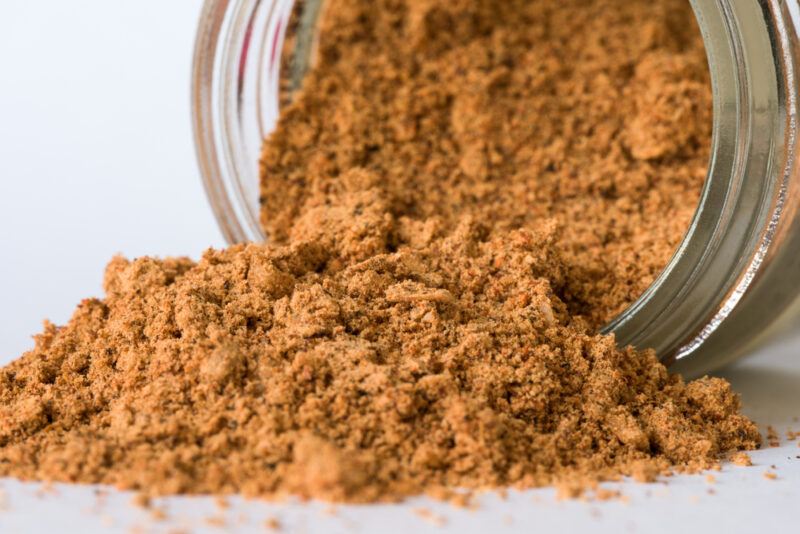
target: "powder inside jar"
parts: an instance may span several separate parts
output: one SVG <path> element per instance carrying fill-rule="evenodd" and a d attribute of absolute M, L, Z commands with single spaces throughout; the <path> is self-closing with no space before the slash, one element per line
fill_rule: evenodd
<path fill-rule="evenodd" d="M 710 96 L 703 55 L 688 3 L 676 1 L 329 0 L 322 16 L 316 64 L 263 148 L 263 224 L 273 243 L 208 251 L 198 263 L 185 259 L 113 259 L 105 276 L 106 299 L 86 299 L 65 327 L 46 326 L 34 349 L 0 371 L 0 474 L 25 478 L 114 484 L 151 493 L 240 493 L 268 498 L 288 494 L 345 502 L 387 501 L 423 493 L 446 496 L 451 490 L 558 485 L 571 495 L 623 474 L 650 481 L 661 473 L 709 468 L 728 452 L 756 448 L 761 441 L 755 425 L 739 413 L 739 400 L 725 381 L 709 377 L 686 384 L 663 367 L 652 352 L 616 347 L 613 338 L 593 332 L 635 298 L 664 264 L 691 218 L 708 154 Z"/>
<path fill-rule="evenodd" d="M 341 219 L 344 196 L 370 189 L 393 221 L 408 218 L 452 230 L 465 215 L 481 221 L 495 235 L 554 219 L 560 226 L 559 248 L 569 273 L 562 297 L 573 315 L 582 315 L 599 328 L 639 297 L 666 264 L 690 223 L 706 172 L 710 146 L 711 94 L 703 44 L 688 1 L 522 0 L 395 1 L 329 0 L 321 22 L 316 64 L 264 148 L 262 163 L 262 223 L 271 241 L 284 243 L 301 238 L 327 218 Z M 350 170 L 364 168 L 377 178 L 374 183 L 349 185 L 342 179 Z M 414 243 L 392 221 L 384 229 L 395 247 Z"/>

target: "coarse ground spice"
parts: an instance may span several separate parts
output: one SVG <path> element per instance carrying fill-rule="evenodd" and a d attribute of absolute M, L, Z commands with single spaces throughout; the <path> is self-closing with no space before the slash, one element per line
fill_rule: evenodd
<path fill-rule="evenodd" d="M 36 348 L 0 372 L 0 473 L 27 478 L 109 483 L 154 493 L 213 492 L 268 496 L 287 493 L 333 500 L 364 501 L 391 499 L 445 487 L 535 486 L 553 483 L 584 485 L 625 473 L 647 481 L 671 467 L 693 470 L 711 466 L 723 451 L 756 447 L 760 438 L 753 424 L 738 413 L 738 400 L 723 379 L 706 378 L 686 384 L 668 373 L 651 352 L 616 349 L 613 338 L 590 334 L 585 322 L 571 317 L 556 293 L 566 279 L 554 225 L 535 231 L 519 230 L 489 241 L 483 226 L 465 221 L 451 234 L 328 272 L 349 250 L 339 253 L 324 240 L 301 241 L 288 246 L 239 245 L 224 251 L 209 251 L 196 266 L 187 260 L 113 260 L 105 279 L 106 300 L 85 300 L 65 328 L 50 326 L 36 339 Z M 367 206 L 357 222 L 372 227 L 376 213 Z"/>
<path fill-rule="evenodd" d="M 711 91 L 703 44 L 688 0 L 328 0 L 321 23 L 316 66 L 307 77 L 304 89 L 283 112 L 276 133 L 267 141 L 262 158 L 262 223 L 271 241 L 286 243 L 303 236 L 321 216 L 349 223 L 341 205 L 343 190 L 352 186 L 359 195 L 367 189 L 383 203 L 388 220 L 380 227 L 395 248 L 414 239 L 401 233 L 394 222 L 405 217 L 452 230 L 466 214 L 484 223 L 494 235 L 554 218 L 562 228 L 559 244 L 568 274 L 562 297 L 572 313 L 584 316 L 599 328 L 639 297 L 666 264 L 689 225 L 707 169 L 711 131 Z M 367 169 L 375 183 L 345 185 L 343 178 L 353 169 Z M 367 248 L 357 259 L 374 253 Z"/>
<path fill-rule="evenodd" d="M 650 481 L 661 473 L 709 468 L 725 453 L 756 448 L 761 441 L 755 425 L 739 413 L 739 400 L 724 380 L 707 377 L 687 384 L 664 368 L 651 351 L 617 348 L 612 337 L 594 334 L 595 327 L 631 300 L 666 260 L 687 222 L 707 152 L 707 82 L 687 3 L 669 0 L 624 2 L 437 0 L 330 0 L 323 20 L 318 65 L 263 150 L 265 227 L 275 243 L 208 251 L 197 264 L 187 259 L 114 259 L 105 271 L 105 299 L 85 299 L 65 328 L 47 324 L 34 349 L 0 371 L 0 474 L 33 479 L 116 484 L 148 493 L 238 493 L 266 497 L 290 495 L 354 503 L 393 500 L 421 493 L 446 497 L 452 490 L 559 485 L 567 496 L 623 474 Z"/>

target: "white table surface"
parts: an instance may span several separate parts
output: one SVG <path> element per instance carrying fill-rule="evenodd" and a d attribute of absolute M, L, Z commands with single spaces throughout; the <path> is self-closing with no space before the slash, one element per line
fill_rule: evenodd
<path fill-rule="evenodd" d="M 207 247 L 224 245 L 202 190 L 194 158 L 189 115 L 189 78 L 191 53 L 200 0 L 126 2 L 121 0 L 3 0 L 0 4 L 0 342 L 0 364 L 10 361 L 31 346 L 30 336 L 39 331 L 43 317 L 63 324 L 80 298 L 100 294 L 103 266 L 114 253 L 197 256 Z M 278 517 L 284 532 L 433 532 L 537 531 L 659 532 L 717 530 L 744 532 L 774 528 L 795 531 L 800 523 L 800 445 L 785 439 L 786 429 L 800 429 L 800 333 L 769 346 L 740 363 L 722 372 L 742 395 L 747 412 L 763 427 L 774 425 L 782 435 L 782 445 L 753 453 L 754 468 L 725 467 L 712 485 L 703 476 L 671 478 L 667 483 L 618 485 L 628 502 L 557 502 L 551 489 L 509 494 L 507 501 L 491 495 L 480 499 L 477 510 L 462 510 L 420 499 L 398 506 L 337 507 L 333 513 L 321 504 L 271 504 L 233 499 L 225 510 L 209 498 L 170 498 L 155 502 L 168 518 L 157 522 L 150 513 L 131 505 L 131 495 L 112 491 L 98 498 L 97 488 L 58 486 L 51 488 L 0 479 L 0 532 L 173 532 L 177 528 L 193 532 L 264 531 L 264 518 Z M 444 520 L 444 526 L 434 525 L 414 511 L 425 507 Z M 779 477 L 768 481 L 763 475 L 769 469 Z"/>

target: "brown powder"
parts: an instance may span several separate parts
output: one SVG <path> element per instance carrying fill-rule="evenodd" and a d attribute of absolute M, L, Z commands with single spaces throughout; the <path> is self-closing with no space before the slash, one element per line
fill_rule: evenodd
<path fill-rule="evenodd" d="M 777 431 L 772 425 L 767 427 L 767 432 L 766 441 L 770 447 L 779 447 L 781 444 L 779 435 Z"/>
<path fill-rule="evenodd" d="M 264 523 L 265 528 L 270 531 L 281 531 L 281 524 L 278 519 L 274 517 L 269 517 L 271 518 L 266 519 Z"/>
<path fill-rule="evenodd" d="M 418 508 L 414 510 L 415 514 L 422 519 L 433 526 L 440 527 L 444 527 L 447 523 L 446 518 L 435 513 L 427 508 Z"/>
<path fill-rule="evenodd" d="M 597 336 L 593 329 L 632 299 L 663 264 L 687 223 L 705 159 L 707 84 L 687 5 L 682 2 L 468 1 L 331 0 L 322 27 L 319 65 L 264 150 L 266 227 L 276 243 L 208 251 L 198 263 L 185 259 L 114 259 L 106 270 L 104 300 L 86 299 L 63 329 L 47 324 L 34 349 L 0 371 L 0 474 L 23 478 L 113 484 L 151 494 L 208 493 L 277 497 L 288 494 L 333 501 L 362 502 L 393 500 L 416 494 L 451 495 L 453 490 L 556 485 L 573 496 L 623 475 L 650 482 L 663 473 L 711 468 L 723 454 L 760 445 L 758 429 L 739 413 L 739 400 L 724 380 L 707 377 L 687 384 L 667 372 L 652 352 L 617 348 L 612 337 Z"/>
<path fill-rule="evenodd" d="M 348 247 L 339 255 L 324 238 L 278 247 L 250 245 L 208 252 L 196 266 L 187 260 L 113 260 L 105 278 L 106 300 L 85 300 L 65 328 L 46 327 L 35 349 L 0 372 L 0 474 L 29 478 L 109 483 L 154 493 L 205 492 L 268 496 L 288 493 L 337 501 L 386 500 L 444 487 L 538 486 L 563 481 L 583 484 L 625 473 L 648 481 L 671 466 L 692 470 L 712 466 L 719 454 L 737 448 L 755 448 L 761 440 L 755 427 L 738 413 L 739 402 L 724 380 L 709 378 L 686 384 L 668 373 L 651 352 L 616 349 L 612 338 L 592 335 L 584 323 L 571 317 L 553 289 L 563 286 L 565 274 L 553 225 L 487 240 L 485 227 L 465 221 L 451 235 L 432 235 L 427 244 L 376 255 L 331 273 L 330 268 L 361 246 Z M 367 224 L 373 214 L 366 208 L 353 225 Z"/>
<path fill-rule="evenodd" d="M 744 452 L 737 452 L 732 455 L 730 459 L 733 464 L 739 466 L 748 467 L 753 466 L 751 456 Z"/>
<path fill-rule="evenodd" d="M 378 204 L 388 219 L 370 232 L 389 235 L 392 246 L 406 244 L 415 237 L 402 234 L 394 222 L 405 217 L 452 229 L 467 215 L 483 222 L 496 235 L 521 227 L 534 228 L 544 220 L 555 219 L 563 229 L 559 242 L 568 276 L 561 296 L 573 314 L 586 315 L 591 324 L 599 327 L 639 297 L 666 263 L 688 227 L 707 168 L 711 122 L 711 93 L 702 41 L 687 0 L 414 0 L 328 0 L 321 26 L 316 65 L 294 103 L 284 110 L 276 132 L 265 145 L 262 160 L 262 223 L 273 242 L 291 242 L 321 220 L 349 222 L 341 191 L 362 195 L 349 202 Z M 353 182 L 352 171 L 364 169 L 373 181 Z M 354 259 L 375 253 L 368 249 Z"/>

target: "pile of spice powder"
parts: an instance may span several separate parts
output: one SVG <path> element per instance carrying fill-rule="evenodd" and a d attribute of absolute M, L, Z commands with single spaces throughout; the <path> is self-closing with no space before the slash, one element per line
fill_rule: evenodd
<path fill-rule="evenodd" d="M 322 20 L 317 64 L 264 148 L 264 224 L 274 243 L 207 251 L 198 263 L 185 259 L 114 259 L 106 269 L 104 300 L 85 299 L 64 328 L 47 324 L 34 349 L 0 371 L 0 474 L 30 479 L 112 484 L 151 493 L 236 493 L 265 497 L 290 495 L 344 502 L 390 501 L 422 493 L 444 496 L 453 490 L 558 485 L 572 494 L 623 474 L 650 481 L 664 472 L 692 472 L 714 466 L 725 453 L 759 447 L 760 437 L 725 380 L 706 377 L 689 383 L 667 372 L 652 352 L 616 347 L 613 337 L 594 334 L 596 326 L 632 299 L 665 261 L 688 221 L 707 149 L 707 81 L 688 3 L 676 1 L 329 0 Z"/>

